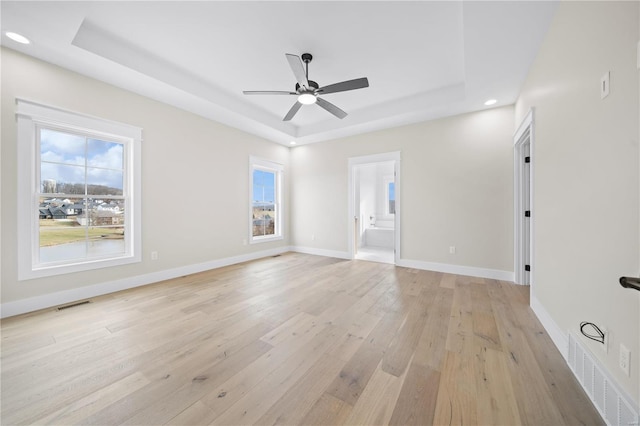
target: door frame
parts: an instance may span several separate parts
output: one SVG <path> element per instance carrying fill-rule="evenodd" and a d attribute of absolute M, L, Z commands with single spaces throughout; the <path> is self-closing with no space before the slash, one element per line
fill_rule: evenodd
<path fill-rule="evenodd" d="M 529 277 L 529 285 L 533 287 L 535 266 L 534 255 L 534 228 L 535 224 L 534 195 L 534 169 L 535 165 L 534 156 L 534 134 L 534 109 L 531 108 L 514 134 L 514 275 L 516 284 L 526 284 L 526 273 L 523 258 L 526 249 L 525 245 L 527 240 L 525 233 L 526 192 L 524 188 L 525 180 L 525 147 L 528 141 L 530 158 L 529 169 L 529 209 L 531 213 L 529 219 L 529 262 L 530 266 Z"/>
<path fill-rule="evenodd" d="M 355 259 L 355 252 L 354 248 L 355 242 L 355 195 L 356 191 L 355 184 L 355 170 L 357 166 L 365 164 L 385 162 L 394 162 L 395 179 L 395 190 L 394 239 L 394 245 L 395 249 L 394 258 L 394 262 L 397 266 L 401 257 L 400 247 L 401 239 L 401 151 L 397 151 L 364 156 L 352 157 L 348 158 L 348 233 L 348 259 Z"/>

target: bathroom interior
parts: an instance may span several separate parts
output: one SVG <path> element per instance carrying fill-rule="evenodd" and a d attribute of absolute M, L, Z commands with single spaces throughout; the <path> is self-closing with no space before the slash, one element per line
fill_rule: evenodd
<path fill-rule="evenodd" d="M 395 264 L 394 250 L 395 246 L 395 198 L 394 161 L 382 162 L 358 165 L 355 170 L 355 212 L 356 216 L 355 227 L 356 246 L 355 259 Z"/>

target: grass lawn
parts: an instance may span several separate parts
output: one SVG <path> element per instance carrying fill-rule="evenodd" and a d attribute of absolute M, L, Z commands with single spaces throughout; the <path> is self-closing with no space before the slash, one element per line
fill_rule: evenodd
<path fill-rule="evenodd" d="M 40 245 L 41 247 L 81 241 L 85 240 L 87 233 L 87 229 L 74 221 L 57 221 L 46 219 L 40 221 Z M 89 239 L 99 239 L 103 238 L 116 239 L 120 239 L 124 238 L 123 232 L 123 228 L 104 228 L 90 227 L 88 230 Z"/>

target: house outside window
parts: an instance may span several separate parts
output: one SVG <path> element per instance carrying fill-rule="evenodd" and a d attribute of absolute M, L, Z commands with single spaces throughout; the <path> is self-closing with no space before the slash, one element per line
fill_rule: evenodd
<path fill-rule="evenodd" d="M 140 155 L 141 129 L 131 126 L 82 115 L 18 99 L 19 203 L 19 279 L 27 279 L 118 265 L 140 261 Z"/>
<path fill-rule="evenodd" d="M 282 228 L 283 219 L 282 214 L 282 179 L 283 169 L 282 165 L 269 161 L 257 158 L 252 156 L 250 159 L 250 241 L 253 243 L 283 239 Z"/>

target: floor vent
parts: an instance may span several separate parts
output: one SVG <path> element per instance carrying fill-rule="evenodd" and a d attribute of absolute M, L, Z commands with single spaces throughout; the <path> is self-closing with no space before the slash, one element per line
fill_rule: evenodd
<path fill-rule="evenodd" d="M 274 257 L 280 257 L 281 255 L 282 254 L 277 254 L 270 257 L 276 258 Z"/>
<path fill-rule="evenodd" d="M 59 311 L 75 307 L 80 306 L 91 303 L 89 300 L 84 300 L 86 301 L 81 301 L 71 304 L 57 307 L 58 312 Z"/>
<path fill-rule="evenodd" d="M 638 425 L 639 419 L 638 410 L 634 409 L 630 399 L 620 391 L 596 358 L 586 349 L 573 333 L 569 332 L 568 364 L 576 377 L 605 421 L 610 426 L 619 426 Z"/>

